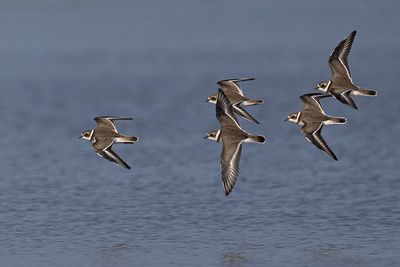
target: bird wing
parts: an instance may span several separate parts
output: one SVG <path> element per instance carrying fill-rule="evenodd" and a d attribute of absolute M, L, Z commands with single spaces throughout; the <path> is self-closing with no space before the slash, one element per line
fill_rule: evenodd
<path fill-rule="evenodd" d="M 329 147 L 323 138 L 321 134 L 322 129 L 323 125 L 322 123 L 309 123 L 311 124 L 306 124 L 302 129 L 303 132 L 307 140 L 313 144 L 318 148 L 337 161 L 337 157 Z"/>
<path fill-rule="evenodd" d="M 246 119 L 250 121 L 254 122 L 258 124 L 260 124 L 257 120 L 242 107 L 238 104 L 236 105 L 234 105 L 234 111 L 241 116 Z"/>
<path fill-rule="evenodd" d="M 334 90 L 331 91 L 333 97 L 337 99 L 341 102 L 355 109 L 358 109 L 357 105 L 355 103 L 351 97 L 351 90 L 347 90 L 347 91 L 340 93 L 338 93 Z"/>
<path fill-rule="evenodd" d="M 132 120 L 132 118 L 123 117 L 109 116 L 100 116 L 93 119 L 96 121 L 97 127 L 102 127 L 109 128 L 117 132 L 116 128 L 113 121 L 118 120 Z"/>
<path fill-rule="evenodd" d="M 232 79 L 222 80 L 216 83 L 219 85 L 219 86 L 224 92 L 231 91 L 241 95 L 241 96 L 245 96 L 244 95 L 239 85 L 238 86 L 238 82 L 245 81 L 255 80 L 255 78 L 241 78 L 237 79 Z"/>
<path fill-rule="evenodd" d="M 119 157 L 111 148 L 112 147 L 108 147 L 108 148 L 104 150 L 97 153 L 100 156 L 110 161 L 128 169 L 130 169 L 130 166 Z"/>
<path fill-rule="evenodd" d="M 237 127 L 235 128 L 240 128 L 239 124 L 235 115 L 234 114 L 234 110 L 232 105 L 229 101 L 224 93 L 220 88 L 218 91 L 216 107 L 216 116 L 221 125 L 221 128 L 228 126 Z"/>
<path fill-rule="evenodd" d="M 333 78 L 333 80 L 337 77 L 341 75 L 345 75 L 350 81 L 351 79 L 351 75 L 348 63 L 347 58 L 351 50 L 352 44 L 356 34 L 356 31 L 353 31 L 343 40 L 339 43 L 337 47 L 333 50 L 329 58 L 329 65 L 331 69 Z"/>
<path fill-rule="evenodd" d="M 305 94 L 301 96 L 300 97 L 304 105 L 304 110 L 309 109 L 316 110 L 324 114 L 325 114 L 319 101 L 320 98 L 330 97 L 330 95 L 321 94 L 317 93 L 312 93 L 308 94 Z"/>
<path fill-rule="evenodd" d="M 224 190 L 226 195 L 229 195 L 233 188 L 236 182 L 239 172 L 239 166 L 241 155 L 242 146 L 241 142 L 231 142 L 224 140 L 223 141 L 221 157 L 221 174 Z"/>
<path fill-rule="evenodd" d="M 112 146 L 114 142 L 114 138 L 100 138 L 102 139 L 95 138 L 95 142 L 92 144 L 92 148 L 98 153 Z"/>

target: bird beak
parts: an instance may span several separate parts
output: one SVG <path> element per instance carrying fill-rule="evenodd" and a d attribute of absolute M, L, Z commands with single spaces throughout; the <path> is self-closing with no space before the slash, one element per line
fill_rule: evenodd
<path fill-rule="evenodd" d="M 208 135 L 207 135 L 203 137 L 203 139 L 207 139 L 208 137 Z"/>
<path fill-rule="evenodd" d="M 82 137 L 82 135 L 81 135 L 77 138 L 81 139 Z"/>
<path fill-rule="evenodd" d="M 284 121 L 288 121 L 288 118 L 287 118 L 285 119 L 284 120 Z"/>
<path fill-rule="evenodd" d="M 205 99 L 205 102 L 209 102 L 208 98 L 206 101 Z"/>
<path fill-rule="evenodd" d="M 315 86 L 315 90 L 318 90 L 319 89 L 318 85 L 316 88 Z"/>

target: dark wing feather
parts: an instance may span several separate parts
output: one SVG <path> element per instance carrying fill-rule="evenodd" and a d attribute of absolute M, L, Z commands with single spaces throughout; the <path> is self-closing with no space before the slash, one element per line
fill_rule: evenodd
<path fill-rule="evenodd" d="M 332 52 L 329 59 L 329 64 L 331 68 L 333 76 L 337 75 L 336 72 L 341 72 L 344 70 L 349 79 L 351 79 L 351 75 L 347 59 L 349 54 L 351 50 L 352 44 L 356 34 L 356 31 L 352 31 L 344 40 L 342 40 L 338 45 Z M 340 68 L 335 62 L 339 63 L 343 66 L 343 70 L 339 69 Z"/>
<path fill-rule="evenodd" d="M 130 166 L 121 159 L 115 152 L 111 150 L 111 147 L 108 147 L 108 148 L 104 150 L 97 153 L 100 156 L 110 161 L 128 169 L 130 169 Z"/>
<path fill-rule="evenodd" d="M 311 124 L 306 124 L 302 129 L 302 130 L 305 135 L 306 139 L 335 160 L 337 160 L 337 157 L 329 147 L 323 138 L 321 134 L 322 128 L 323 127 L 322 123 L 313 123 Z"/>
<path fill-rule="evenodd" d="M 235 112 L 244 118 L 252 122 L 254 122 L 258 124 L 260 124 L 257 120 L 242 107 L 239 105 L 235 105 L 234 108 Z"/>
<path fill-rule="evenodd" d="M 340 94 L 341 93 L 336 93 L 335 90 L 332 90 L 331 92 L 333 96 L 341 102 L 355 109 L 358 109 L 357 105 L 355 103 L 351 97 L 350 94 L 351 94 L 351 90 L 346 91 Z"/>
<path fill-rule="evenodd" d="M 239 166 L 241 154 L 242 147 L 241 143 L 229 143 L 223 142 L 222 152 L 221 157 L 221 173 L 224 190 L 225 194 L 229 195 L 235 185 L 237 178 L 239 174 Z"/>
<path fill-rule="evenodd" d="M 227 126 L 231 126 L 238 127 L 240 128 L 239 124 L 235 115 L 234 116 L 234 111 L 233 106 L 232 106 L 222 90 L 220 88 L 218 91 L 216 107 L 216 116 L 221 125 L 221 128 Z"/>

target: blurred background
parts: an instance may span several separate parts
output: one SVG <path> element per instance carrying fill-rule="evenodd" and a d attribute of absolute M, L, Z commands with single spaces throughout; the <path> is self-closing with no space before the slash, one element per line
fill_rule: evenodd
<path fill-rule="evenodd" d="M 400 2 L 396 1 L 215 1 L 173 0 L 169 1 L 43 0 L 0 0 L 0 112 L 2 120 L 0 175 L 0 266 L 373 266 L 399 266 L 400 228 L 399 102 L 398 89 L 400 45 L 399 24 Z M 325 127 L 322 135 L 340 160 L 334 161 L 307 142 L 297 126 L 283 121 L 287 114 L 301 109 L 300 95 L 314 91 L 317 82 L 329 79 L 328 57 L 335 46 L 353 30 L 358 30 L 349 59 L 353 80 L 361 86 L 378 90 L 378 98 L 353 97 L 360 110 L 354 110 L 332 99 L 322 99 L 327 114 L 347 117 L 348 124 Z M 231 195 L 225 197 L 220 179 L 219 168 L 220 144 L 201 139 L 205 133 L 218 128 L 214 106 L 205 102 L 208 95 L 217 91 L 217 80 L 241 77 L 257 77 L 255 81 L 242 83 L 243 90 L 249 97 L 265 99 L 265 104 L 246 109 L 262 123 L 258 125 L 241 120 L 242 129 L 268 137 L 265 145 L 248 144 L 243 148 L 239 179 Z M 88 143 L 78 139 L 81 131 L 94 128 L 93 118 L 101 115 L 129 116 L 135 120 L 116 123 L 121 133 L 139 136 L 141 140 L 134 145 L 116 145 L 112 148 L 133 168 L 129 171 L 98 157 Z"/>

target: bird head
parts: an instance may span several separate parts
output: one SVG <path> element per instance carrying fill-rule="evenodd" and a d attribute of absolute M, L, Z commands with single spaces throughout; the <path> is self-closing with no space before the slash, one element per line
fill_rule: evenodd
<path fill-rule="evenodd" d="M 208 139 L 218 142 L 219 137 L 220 133 L 220 130 L 216 131 L 208 132 L 206 136 L 204 136 L 204 139 Z"/>
<path fill-rule="evenodd" d="M 300 113 L 302 112 L 295 112 L 290 114 L 289 114 L 285 120 L 285 121 L 289 121 L 297 124 L 299 121 Z"/>
<path fill-rule="evenodd" d="M 213 94 L 209 96 L 208 97 L 208 98 L 206 102 L 213 103 L 211 104 L 216 104 L 217 100 L 217 94 Z"/>
<path fill-rule="evenodd" d="M 79 138 L 82 139 L 90 141 L 92 137 L 94 130 L 85 130 L 87 131 L 83 131 L 81 134 Z"/>
<path fill-rule="evenodd" d="M 319 90 L 325 93 L 326 93 L 330 84 L 330 81 L 323 81 L 319 82 L 316 88 L 315 89 L 315 90 Z"/>

